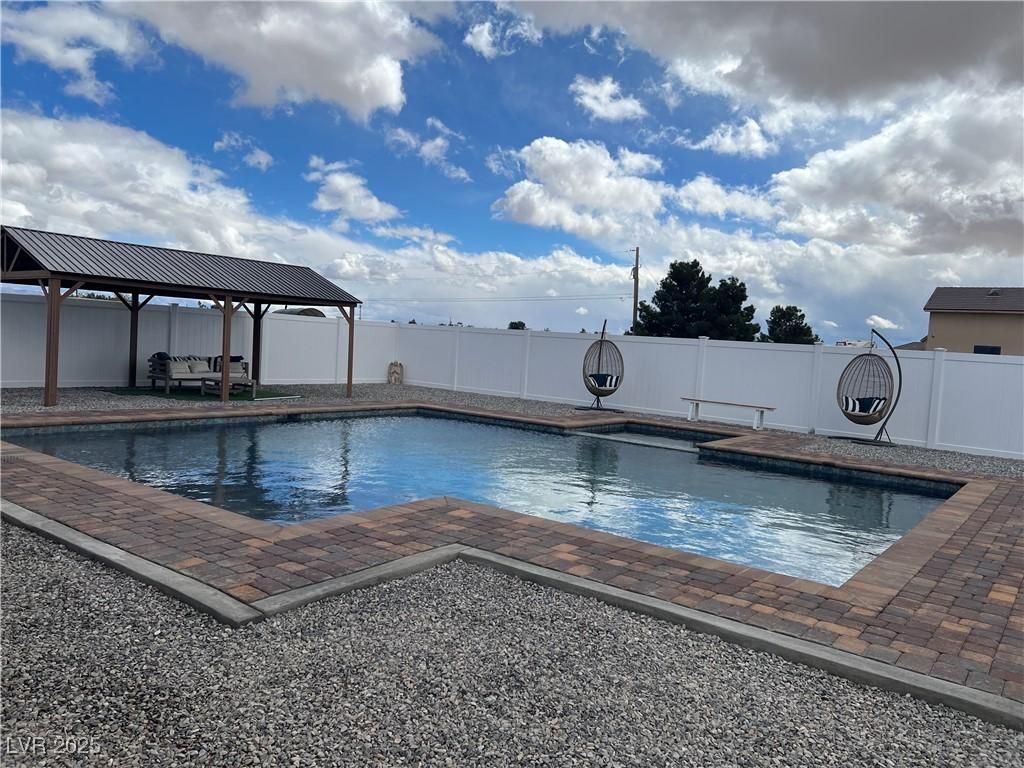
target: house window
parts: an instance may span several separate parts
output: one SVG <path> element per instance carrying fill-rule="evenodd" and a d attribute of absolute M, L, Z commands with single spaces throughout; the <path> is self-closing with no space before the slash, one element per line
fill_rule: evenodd
<path fill-rule="evenodd" d="M 975 354 L 1001 355 L 1001 346 L 975 345 L 973 350 Z"/>

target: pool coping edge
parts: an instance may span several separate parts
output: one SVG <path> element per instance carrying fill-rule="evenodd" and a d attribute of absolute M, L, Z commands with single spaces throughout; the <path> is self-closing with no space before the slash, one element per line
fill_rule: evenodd
<path fill-rule="evenodd" d="M 1002 697 L 898 667 L 624 589 L 466 545 L 454 544 L 441 546 L 320 583 L 294 589 L 246 605 L 218 589 L 103 542 L 8 501 L 0 499 L 0 517 L 124 573 L 236 628 L 331 597 L 412 575 L 458 559 L 571 594 L 597 599 L 615 607 L 680 625 L 692 631 L 717 636 L 730 643 L 765 652 L 860 683 L 947 706 L 992 723 L 1024 731 L 1024 705 Z"/>
<path fill-rule="evenodd" d="M 265 617 L 261 612 L 215 588 L 189 576 L 140 557 L 29 510 L 5 499 L 0 499 L 0 518 L 36 533 L 122 572 L 183 602 L 202 612 L 208 613 L 221 622 L 236 628 Z"/>

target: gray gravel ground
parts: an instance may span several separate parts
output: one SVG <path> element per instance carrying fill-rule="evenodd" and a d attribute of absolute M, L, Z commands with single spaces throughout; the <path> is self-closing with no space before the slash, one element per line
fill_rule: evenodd
<path fill-rule="evenodd" d="M 880 460 L 885 464 L 927 467 L 965 473 L 991 474 L 1019 479 L 1024 478 L 1024 462 L 1012 459 L 924 449 L 910 446 L 870 446 L 818 436 L 804 436 L 802 450 Z M 363 384 L 354 386 L 354 399 L 360 401 L 417 400 L 543 416 L 562 416 L 576 413 L 573 405 L 404 385 Z M 60 410 L 105 410 L 136 408 L 201 407 L 220 406 L 220 402 L 212 399 L 207 403 L 192 401 L 180 401 L 157 397 L 115 395 L 100 389 L 81 388 L 60 390 Z M 0 392 L 0 411 L 9 414 L 41 411 L 41 389 L 5 389 Z M 296 385 L 273 387 L 291 394 L 301 395 L 304 403 L 352 402 L 341 397 L 342 388 L 334 385 Z M 246 407 L 247 401 L 232 401 L 233 407 Z"/>
<path fill-rule="evenodd" d="M 315 604 L 255 627 L 230 630 L 141 584 L 23 530 L 2 527 L 4 736 L 41 736 L 50 747 L 59 735 L 91 736 L 98 751 L 87 763 L 123 766 L 199 765 L 660 766 L 1017 766 L 1024 760 L 1024 735 L 906 697 L 872 689 L 662 622 L 460 563 Z M 7 751 L 4 765 L 60 764 L 54 755 L 30 758 Z"/>
<path fill-rule="evenodd" d="M 1002 476 L 1024 480 L 1024 461 L 1001 457 L 977 455 L 903 445 L 872 445 L 815 435 L 805 436 L 800 450 L 815 453 L 823 453 L 866 459 L 883 464 L 897 464 L 933 468 L 968 474 L 978 473 Z"/>

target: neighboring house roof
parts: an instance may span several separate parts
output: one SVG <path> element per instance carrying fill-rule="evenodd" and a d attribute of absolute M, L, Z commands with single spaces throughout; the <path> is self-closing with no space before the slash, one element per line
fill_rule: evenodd
<path fill-rule="evenodd" d="M 4 282 L 34 282 L 36 278 L 19 277 L 18 272 L 41 271 L 70 283 L 81 281 L 85 289 L 119 291 L 134 289 L 166 296 L 204 297 L 210 294 L 225 295 L 280 304 L 355 305 L 360 301 L 309 267 L 127 243 L 3 225 Z"/>
<path fill-rule="evenodd" d="M 927 335 L 921 339 L 922 340 L 902 344 L 895 347 L 895 349 L 902 350 L 926 350 Z"/>
<path fill-rule="evenodd" d="M 935 289 L 924 307 L 925 312 L 961 312 L 982 313 L 995 312 L 1024 313 L 1024 287 L 940 287 Z"/>

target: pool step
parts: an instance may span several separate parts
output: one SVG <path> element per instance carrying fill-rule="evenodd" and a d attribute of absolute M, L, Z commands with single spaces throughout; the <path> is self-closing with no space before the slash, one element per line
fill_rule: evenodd
<path fill-rule="evenodd" d="M 575 435 L 616 442 L 693 453 L 697 454 L 698 450 L 694 441 L 666 437 L 657 435 L 649 435 L 637 433 L 593 433 L 579 430 L 571 433 Z"/>

